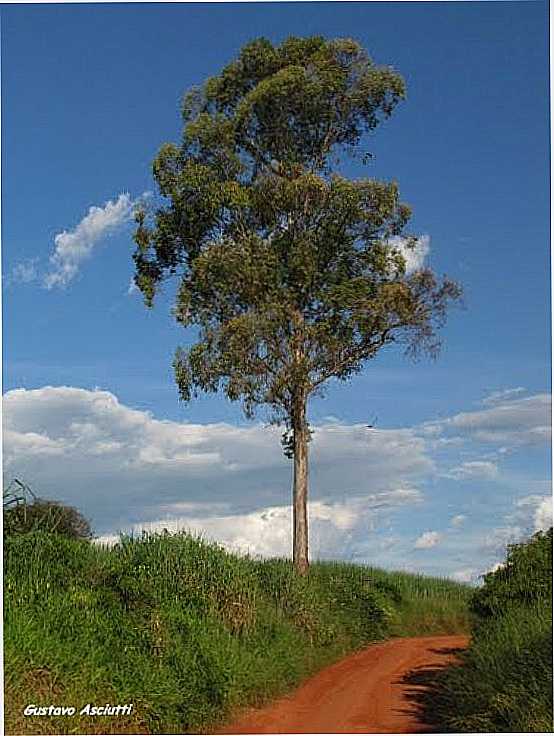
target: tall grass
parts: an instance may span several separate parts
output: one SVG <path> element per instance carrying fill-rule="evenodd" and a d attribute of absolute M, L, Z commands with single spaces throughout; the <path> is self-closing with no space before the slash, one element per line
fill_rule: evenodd
<path fill-rule="evenodd" d="M 456 732 L 552 732 L 554 727 L 552 708 L 552 529 L 546 533 L 538 533 L 525 544 L 513 545 L 509 548 L 506 564 L 497 571 L 486 576 L 484 586 L 473 594 L 470 606 L 476 617 L 471 645 L 458 665 L 446 670 L 429 694 L 426 709 L 440 730 Z"/>
<path fill-rule="evenodd" d="M 124 538 L 112 549 L 55 535 L 36 532 L 5 539 L 4 575 L 5 593 L 5 683 L 6 727 L 7 733 L 183 732 L 205 730 L 222 721 L 237 707 L 260 703 L 291 688 L 314 671 L 346 653 L 387 636 L 420 633 L 447 633 L 467 628 L 467 602 L 470 589 L 452 582 L 338 563 L 313 564 L 307 577 L 298 577 L 287 560 L 255 560 L 237 556 L 185 534 Z M 126 717 L 22 717 L 25 705 L 64 704 L 80 708 L 87 703 L 133 703 L 133 713 Z"/>

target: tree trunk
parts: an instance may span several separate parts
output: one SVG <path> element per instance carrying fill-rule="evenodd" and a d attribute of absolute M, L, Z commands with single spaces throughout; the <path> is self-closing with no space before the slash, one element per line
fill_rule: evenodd
<path fill-rule="evenodd" d="M 307 508 L 308 476 L 308 429 L 306 419 L 306 398 L 302 395 L 295 403 L 292 421 L 294 448 L 293 508 L 293 560 L 296 570 L 301 574 L 305 574 L 308 569 L 308 531 Z"/>

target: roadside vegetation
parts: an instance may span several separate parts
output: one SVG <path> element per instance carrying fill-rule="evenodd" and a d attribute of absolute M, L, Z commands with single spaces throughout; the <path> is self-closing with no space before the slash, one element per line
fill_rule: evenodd
<path fill-rule="evenodd" d="M 528 542 L 509 546 L 505 564 L 485 576 L 484 585 L 472 595 L 470 607 L 475 619 L 470 647 L 462 656 L 460 664 L 452 667 L 439 676 L 438 686 L 430 691 L 425 708 L 443 732 L 553 732 L 552 629 L 552 528 L 547 532 L 538 532 Z"/>
<path fill-rule="evenodd" d="M 371 642 L 392 636 L 459 632 L 468 628 L 467 602 L 472 590 L 454 582 L 380 570 L 352 564 L 315 563 L 306 576 L 297 575 L 290 561 L 273 559 L 264 561 L 231 555 L 218 546 L 184 534 L 165 534 L 123 539 L 111 549 L 78 538 L 39 530 L 9 535 L 4 539 L 6 732 L 10 733 L 207 732 L 242 706 L 259 704 L 286 691 L 323 666 Z M 23 717 L 23 709 L 30 704 L 84 706 L 89 702 L 94 705 L 134 703 L 130 716 Z"/>

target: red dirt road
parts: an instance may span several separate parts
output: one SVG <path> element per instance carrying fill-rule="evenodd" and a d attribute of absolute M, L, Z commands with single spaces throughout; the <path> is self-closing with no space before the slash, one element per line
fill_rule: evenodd
<path fill-rule="evenodd" d="M 432 732 L 433 728 L 424 723 L 415 701 L 425 685 L 415 683 L 419 680 L 425 680 L 432 671 L 453 661 L 457 653 L 468 645 L 468 636 L 441 636 L 433 637 L 396 639 L 373 645 L 326 668 L 307 681 L 292 694 L 263 709 L 246 711 L 240 719 L 221 730 L 221 734 L 354 733 L 419 733 Z"/>

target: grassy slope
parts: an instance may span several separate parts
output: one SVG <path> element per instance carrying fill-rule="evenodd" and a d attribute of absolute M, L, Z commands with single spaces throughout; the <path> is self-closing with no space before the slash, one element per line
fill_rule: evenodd
<path fill-rule="evenodd" d="M 427 697 L 426 709 L 441 731 L 464 732 L 552 732 L 554 726 L 552 712 L 552 529 L 547 533 L 537 535 L 527 543 L 510 547 L 506 565 L 485 577 L 485 585 L 472 596 L 471 607 L 476 617 L 471 645 L 460 664 L 444 672 Z"/>
<path fill-rule="evenodd" d="M 207 729 L 236 707 L 259 703 L 288 689 L 319 668 L 346 653 L 388 635 L 417 635 L 466 631 L 469 588 L 451 582 L 339 563 L 314 563 L 307 578 L 298 578 L 287 561 L 257 561 L 237 557 L 185 535 L 151 537 L 125 541 L 112 550 L 41 533 L 9 538 L 5 544 L 5 681 L 6 729 L 8 733 L 180 732 Z M 82 706 L 87 703 L 134 703 L 133 714 L 127 718 L 90 718 L 22 717 L 23 708 L 30 703 Z"/>

